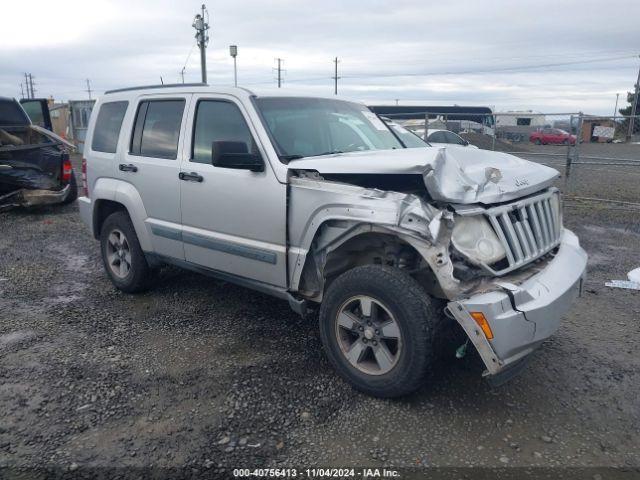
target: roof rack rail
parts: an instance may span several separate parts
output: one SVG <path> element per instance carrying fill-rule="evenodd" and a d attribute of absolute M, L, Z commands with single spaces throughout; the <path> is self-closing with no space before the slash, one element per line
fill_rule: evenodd
<path fill-rule="evenodd" d="M 177 83 L 175 84 L 171 84 L 151 85 L 131 87 L 116 89 L 105 91 L 105 94 L 139 90 L 148 89 L 156 89 L 178 87 L 188 87 L 205 86 L 209 85 L 205 83 Z"/>

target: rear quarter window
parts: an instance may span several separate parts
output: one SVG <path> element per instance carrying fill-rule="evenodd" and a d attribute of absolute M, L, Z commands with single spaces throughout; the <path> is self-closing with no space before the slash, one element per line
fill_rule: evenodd
<path fill-rule="evenodd" d="M 95 151 L 109 153 L 115 153 L 117 148 L 117 144 L 122 124 L 128 105 L 128 101 L 122 101 L 118 102 L 110 102 L 102 104 L 100 108 L 94 129 L 91 148 Z"/>

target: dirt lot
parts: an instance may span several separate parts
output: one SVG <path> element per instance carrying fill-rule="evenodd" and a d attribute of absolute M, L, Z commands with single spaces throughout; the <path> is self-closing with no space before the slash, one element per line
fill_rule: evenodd
<path fill-rule="evenodd" d="M 289 310 L 287 304 L 236 286 L 174 269 L 164 269 L 152 291 L 135 297 L 117 292 L 103 273 L 97 245 L 79 221 L 76 205 L 0 213 L 0 466 L 61 468 L 80 473 L 87 466 L 129 466 L 188 467 L 193 475 L 238 467 L 277 466 L 347 466 L 624 467 L 638 474 L 640 466 L 640 355 L 640 292 L 605 288 L 605 280 L 626 278 L 626 272 L 640 265 L 640 210 L 629 206 L 575 202 L 566 202 L 565 224 L 577 233 L 590 256 L 588 287 L 554 337 L 542 346 L 522 376 L 495 390 L 481 380 L 470 360 L 447 362 L 416 394 L 401 400 L 378 400 L 356 393 L 333 373 L 322 353 L 315 321 L 303 321 Z M 601 191 L 605 197 L 639 201 L 638 169 L 631 175 L 581 174 L 582 190 Z"/>

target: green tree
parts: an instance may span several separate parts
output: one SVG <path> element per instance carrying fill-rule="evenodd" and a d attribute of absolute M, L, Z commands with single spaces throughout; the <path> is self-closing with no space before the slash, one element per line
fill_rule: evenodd
<path fill-rule="evenodd" d="M 618 110 L 621 115 L 626 116 L 631 115 L 633 102 L 635 95 L 633 92 L 627 92 L 627 101 L 629 105 L 626 107 Z M 621 134 L 626 135 L 629 127 L 629 119 L 625 118 L 619 125 L 618 130 Z M 633 134 L 637 134 L 640 133 L 640 118 L 636 118 L 634 124 Z M 640 115 L 640 94 L 636 100 L 636 115 Z"/>

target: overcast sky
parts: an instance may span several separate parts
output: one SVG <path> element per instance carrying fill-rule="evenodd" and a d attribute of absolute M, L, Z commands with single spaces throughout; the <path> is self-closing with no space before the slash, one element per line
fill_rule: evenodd
<path fill-rule="evenodd" d="M 206 2 L 210 13 L 210 41 L 207 53 L 209 84 L 230 85 L 233 81 L 233 65 L 227 46 L 237 43 L 239 84 L 260 92 L 275 88 L 275 57 L 284 58 L 284 92 L 332 95 L 333 57 L 339 57 L 339 95 L 367 102 L 446 105 L 450 104 L 491 106 L 498 111 L 528 109 L 546 112 L 580 111 L 613 115 L 616 93 L 621 93 L 621 106 L 635 81 L 640 65 L 640 0 L 518 0 L 361 1 L 221 0 Z M 137 85 L 178 82 L 184 65 L 186 81 L 200 81 L 199 56 L 191 23 L 202 2 L 190 1 L 29 0 L 3 1 L 0 12 L 0 95 L 19 97 L 24 71 L 34 74 L 38 96 L 53 96 L 58 100 L 87 98 L 85 79 L 89 77 L 95 96 L 110 88 Z"/>

